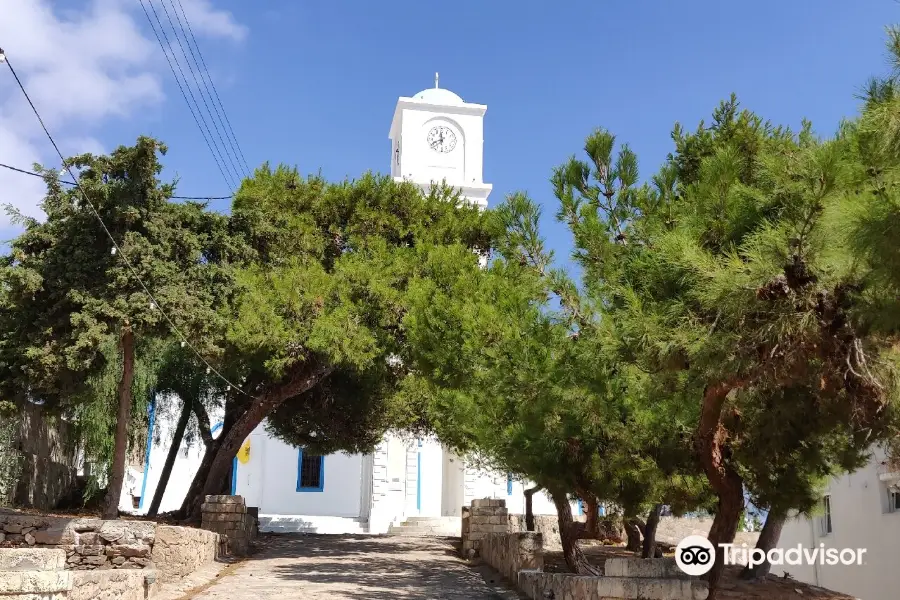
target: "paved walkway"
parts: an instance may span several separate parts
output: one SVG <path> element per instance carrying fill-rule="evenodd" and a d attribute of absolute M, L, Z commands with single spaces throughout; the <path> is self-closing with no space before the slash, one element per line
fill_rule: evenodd
<path fill-rule="evenodd" d="M 259 540 L 261 548 L 259 552 L 236 568 L 224 571 L 212 586 L 186 597 L 198 600 L 284 600 L 302 599 L 329 600 L 345 599 L 362 600 L 505 600 L 519 597 L 504 586 L 500 577 L 487 568 L 471 568 L 457 557 L 455 547 L 450 540 L 394 536 L 359 536 L 285 535 L 263 535 Z"/>

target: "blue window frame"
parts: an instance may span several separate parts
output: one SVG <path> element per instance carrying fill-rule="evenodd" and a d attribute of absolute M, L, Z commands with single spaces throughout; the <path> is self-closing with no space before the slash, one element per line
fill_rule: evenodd
<path fill-rule="evenodd" d="M 513 487 L 513 480 L 511 472 L 507 477 L 507 495 L 510 496 L 512 495 Z"/>
<path fill-rule="evenodd" d="M 303 449 L 300 449 L 298 459 L 297 492 L 324 492 L 324 455 L 304 454 Z"/>

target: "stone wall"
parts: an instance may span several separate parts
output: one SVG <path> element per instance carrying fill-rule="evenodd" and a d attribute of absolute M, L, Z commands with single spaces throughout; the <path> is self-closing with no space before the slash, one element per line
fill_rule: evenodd
<path fill-rule="evenodd" d="M 686 536 L 695 535 L 707 536 L 714 519 L 707 517 L 677 517 L 667 516 L 660 519 L 657 531 L 657 541 L 675 545 Z M 750 547 L 754 547 L 759 536 L 759 532 L 752 532 L 740 531 L 736 534 L 734 543 L 738 544 L 745 543 Z"/>
<path fill-rule="evenodd" d="M 517 587 L 526 597 L 536 600 L 543 600 L 547 598 L 589 600 L 610 600 L 614 599 L 643 600 L 704 600 L 708 595 L 708 583 L 687 576 L 679 570 L 673 559 L 610 558 L 606 561 L 603 576 L 579 576 L 562 573 L 543 573 L 542 533 L 516 532 L 512 533 L 487 533 L 479 541 L 479 557 Z"/>
<path fill-rule="evenodd" d="M 463 557 L 472 559 L 479 556 L 482 541 L 486 535 L 494 533 L 507 533 L 510 526 L 505 500 L 501 499 L 473 499 L 470 507 L 462 507 L 461 534 L 461 548 Z"/>
<path fill-rule="evenodd" d="M 682 539 L 690 535 L 707 535 L 712 523 L 712 518 L 682 517 L 661 517 L 657 532 L 657 541 L 675 546 Z M 561 544 L 558 526 L 558 518 L 554 515 L 535 515 L 535 532 L 543 533 L 544 549 L 548 551 L 561 551 Z M 621 540 L 622 536 L 613 524 L 601 517 L 601 538 L 605 537 L 611 540 Z M 736 544 L 746 543 L 750 547 L 754 547 L 760 533 L 739 531 L 734 539 Z M 524 515 L 516 514 L 509 514 L 509 532 L 526 531 Z M 573 520 L 584 522 L 585 516 L 578 516 Z"/>
<path fill-rule="evenodd" d="M 542 534 L 533 532 L 516 532 L 514 533 L 497 533 L 487 534 L 481 541 L 480 554 L 482 559 L 496 570 L 508 580 L 512 582 L 517 581 L 519 570 L 543 570 L 543 563 Z"/>
<path fill-rule="evenodd" d="M 202 505 L 202 528 L 217 533 L 225 538 L 228 553 L 238 556 L 245 556 L 249 554 L 250 542 L 256 537 L 258 529 L 258 519 L 248 512 L 243 496 L 215 495 L 206 496 L 205 501 Z"/>
<path fill-rule="evenodd" d="M 157 569 L 162 582 L 175 581 L 222 555 L 219 536 L 214 532 L 191 528 L 158 525 L 154 522 L 121 520 L 111 521 L 89 518 L 70 518 L 30 515 L 8 511 L 0 513 L 0 548 L 26 548 L 55 549 L 64 553 L 64 568 L 72 571 Z M 128 576 L 117 578 L 111 576 L 110 584 L 127 580 Z M 87 586 L 95 579 L 84 578 Z"/>
<path fill-rule="evenodd" d="M 105 570 L 83 571 L 73 573 L 72 588 L 67 597 L 68 600 L 144 600 L 153 596 L 159 587 L 155 571 L 151 569 L 143 570 Z"/>
<path fill-rule="evenodd" d="M 63 550 L 25 548 L 0 550 L 0 600 L 65 600 L 72 587 L 72 572 L 64 570 L 66 556 Z"/>
<path fill-rule="evenodd" d="M 178 580 L 192 573 L 203 565 L 215 561 L 219 556 L 219 535 L 213 532 L 200 529 L 172 526 L 157 526 L 155 539 L 150 557 L 158 572 L 161 580 L 165 582 Z"/>
<path fill-rule="evenodd" d="M 25 405 L 15 417 L 6 420 L 0 447 L 0 502 L 46 510 L 54 509 L 58 502 L 69 493 L 75 482 L 77 471 L 77 454 L 75 446 L 71 441 L 71 425 L 58 419 L 47 418 L 37 405 Z M 7 474 L 12 480 L 6 480 Z"/>
<path fill-rule="evenodd" d="M 54 548 L 66 551 L 66 568 L 74 570 L 89 570 L 101 568 L 146 568 L 150 563 L 150 556 L 155 537 L 156 523 L 140 521 L 105 521 L 100 519 L 86 518 L 69 519 L 65 518 L 30 515 L 13 512 L 0 513 L 0 536 L 3 547 L 23 547 Z"/>
<path fill-rule="evenodd" d="M 156 573 L 153 569 L 135 570 L 99 570 L 74 572 L 66 568 L 66 553 L 60 549 L 17 548 L 0 550 L 0 600 L 144 600 L 154 595 L 158 588 Z"/>
<path fill-rule="evenodd" d="M 656 578 L 636 576 L 626 577 L 605 576 L 597 577 L 523 570 L 518 573 L 517 587 L 528 598 L 535 600 L 543 600 L 547 598 L 589 600 L 610 600 L 614 599 L 637 600 L 705 600 L 709 593 L 706 582 L 695 580 Z"/>

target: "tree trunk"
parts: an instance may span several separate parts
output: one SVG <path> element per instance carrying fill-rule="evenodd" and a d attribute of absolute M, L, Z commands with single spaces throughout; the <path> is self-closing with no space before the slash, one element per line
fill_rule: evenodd
<path fill-rule="evenodd" d="M 786 520 L 786 514 L 779 511 L 770 511 L 767 517 L 757 542 L 756 547 L 766 553 L 777 546 L 782 530 Z M 766 577 L 769 573 L 771 566 L 767 559 L 764 562 L 753 567 L 754 568 L 745 567 L 741 574 L 741 578 L 746 580 L 761 579 Z"/>
<path fill-rule="evenodd" d="M 654 505 L 649 514 L 646 523 L 644 534 L 642 558 L 655 558 L 657 549 L 656 544 L 656 534 L 661 512 L 663 505 L 659 503 Z"/>
<path fill-rule="evenodd" d="M 230 399 L 226 399 L 225 410 L 221 432 L 217 438 L 213 440 L 210 425 L 210 420 L 206 408 L 198 398 L 193 407 L 198 419 L 200 434 L 205 447 L 205 451 L 199 467 L 186 494 L 179 512 L 181 518 L 189 520 L 191 508 L 199 498 L 202 505 L 202 493 L 214 458 L 221 442 L 247 407 L 238 404 Z M 224 485 L 224 481 L 219 484 Z"/>
<path fill-rule="evenodd" d="M 532 488 L 524 490 L 525 506 L 525 515 L 526 531 L 532 532 L 535 531 L 535 521 L 533 511 L 533 495 L 542 489 L 539 485 Z"/>
<path fill-rule="evenodd" d="M 200 399 L 195 399 L 192 405 L 192 408 L 197 418 L 198 424 L 198 429 L 203 443 L 206 450 L 208 450 L 212 444 L 213 440 L 211 432 L 210 421 L 206 408 Z"/>
<path fill-rule="evenodd" d="M 180 516 L 185 519 L 189 519 L 191 508 L 196 500 L 201 494 L 208 477 L 210 469 L 218 447 L 218 442 L 225 433 L 224 430 L 219 439 L 213 441 L 205 448 L 205 452 L 197 471 L 186 494 L 179 512 Z"/>
<path fill-rule="evenodd" d="M 102 518 L 109 520 L 118 518 L 120 498 L 125 475 L 128 440 L 128 426 L 130 422 L 132 405 L 132 386 L 134 375 L 134 335 L 130 324 L 126 322 L 123 326 L 121 338 L 121 344 L 123 355 L 123 368 L 117 391 L 118 404 L 114 451 L 109 483 L 102 513 Z"/>
<path fill-rule="evenodd" d="M 627 537 L 627 541 L 626 550 L 633 552 L 639 552 L 642 550 L 641 539 L 641 533 L 637 523 L 634 519 L 624 519 L 624 527 Z"/>
<path fill-rule="evenodd" d="M 566 565 L 572 573 L 579 575 L 600 575 L 599 570 L 592 566 L 587 560 L 577 541 L 578 537 L 576 524 L 573 519 L 570 504 L 566 493 L 555 489 L 551 494 L 557 511 L 560 536 Z"/>
<path fill-rule="evenodd" d="M 229 473 L 233 459 L 240 447 L 253 430 L 276 408 L 289 398 L 297 396 L 309 390 L 330 373 L 332 369 L 306 364 L 291 377 L 270 391 L 254 398 L 248 409 L 239 417 L 229 431 L 223 433 L 218 439 L 217 449 L 211 463 L 201 493 L 194 498 L 187 515 L 190 520 L 196 521 L 201 519 L 201 506 L 206 495 L 215 495 L 221 491 L 223 482 Z"/>
<path fill-rule="evenodd" d="M 595 496 L 588 494 L 584 500 L 586 513 L 585 538 L 596 539 L 600 538 L 599 531 L 599 502 Z"/>
<path fill-rule="evenodd" d="M 154 518 L 157 514 L 162 500 L 176 459 L 179 451 L 192 410 L 192 403 L 187 399 L 183 399 L 183 406 L 163 468 L 150 506 L 147 515 Z"/>
<path fill-rule="evenodd" d="M 722 422 L 722 414 L 727 395 L 737 385 L 729 382 L 708 386 L 704 392 L 700 421 L 695 439 L 695 448 L 711 486 L 718 496 L 718 505 L 715 517 L 709 532 L 708 539 L 716 549 L 716 561 L 711 571 L 707 574 L 710 590 L 709 600 L 715 600 L 717 586 L 724 569 L 724 551 L 719 545 L 733 542 L 744 504 L 743 489 L 743 482 L 740 476 L 728 462 L 726 457 L 727 451 L 728 433 Z"/>

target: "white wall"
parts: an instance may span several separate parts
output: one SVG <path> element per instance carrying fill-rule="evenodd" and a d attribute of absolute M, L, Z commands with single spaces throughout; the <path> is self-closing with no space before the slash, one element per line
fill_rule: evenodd
<path fill-rule="evenodd" d="M 237 495 L 253 496 L 252 481 L 260 481 L 258 506 L 261 514 L 314 516 L 359 517 L 363 459 L 362 455 L 331 454 L 324 457 L 324 489 L 320 492 L 297 492 L 299 450 L 267 434 L 262 423 L 251 436 L 250 461 L 246 464 L 240 464 L 237 471 Z"/>
<path fill-rule="evenodd" d="M 826 548 L 867 548 L 862 566 L 830 565 L 773 567 L 772 572 L 780 576 L 785 570 L 797 579 L 867 600 L 895 600 L 900 594 L 900 571 L 897 567 L 897 554 L 900 549 L 900 513 L 887 513 L 887 485 L 879 480 L 876 466 L 885 456 L 877 449 L 873 458 L 863 469 L 830 481 L 827 492 L 830 496 L 832 520 L 832 534 L 821 536 L 817 518 L 809 519 L 802 517 L 789 520 L 785 525 L 778 546 L 782 548 L 795 547 L 798 543 L 808 548 L 824 544 Z"/>
<path fill-rule="evenodd" d="M 422 516 L 437 517 L 441 516 L 443 496 L 442 492 L 444 453 L 442 446 L 435 441 L 425 440 L 417 450 L 421 464 L 418 472 L 421 479 L 418 490 L 420 497 L 420 506 L 418 514 Z"/>
<path fill-rule="evenodd" d="M 145 457 L 145 462 L 142 470 L 133 472 L 124 486 L 120 502 L 120 510 L 132 514 L 147 514 L 154 494 L 170 447 L 179 415 L 181 401 L 176 396 L 172 398 L 158 398 L 156 402 L 157 406 L 153 413 L 153 422 L 149 433 L 150 451 Z M 160 507 L 159 514 L 179 510 L 205 452 L 202 441 L 195 439 L 193 444 L 189 445 L 186 440 L 182 440 Z M 222 408 L 209 410 L 211 420 L 210 427 L 221 421 Z M 142 497 L 141 508 L 133 509 L 132 495 Z M 192 415 L 189 427 L 194 427 L 196 417 Z M 219 431 L 213 431 L 213 438 L 218 437 Z"/>

